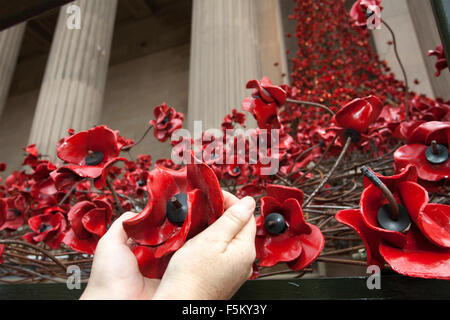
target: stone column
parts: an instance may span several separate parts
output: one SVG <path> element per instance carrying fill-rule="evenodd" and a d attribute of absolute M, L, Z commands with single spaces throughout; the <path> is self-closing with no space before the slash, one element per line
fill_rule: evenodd
<path fill-rule="evenodd" d="M 435 96 L 428 75 L 423 53 L 414 26 L 414 24 L 408 9 L 408 4 L 406 0 L 383 0 L 382 5 L 381 18 L 391 26 L 396 36 L 398 51 L 407 75 L 410 91 L 414 91 L 420 94 L 424 94 L 432 98 Z M 396 78 L 402 81 L 404 80 L 399 64 L 395 56 L 393 46 L 388 44 L 392 37 L 387 28 L 382 24 L 380 29 L 374 29 L 372 33 L 377 52 L 381 60 L 386 60 L 393 73 L 395 74 Z M 418 79 L 420 83 L 414 85 L 414 79 Z M 421 5 L 427 1 L 420 1 Z M 420 14 L 425 14 L 422 10 Z M 434 19 L 433 21 L 427 23 L 434 23 Z"/>
<path fill-rule="evenodd" d="M 20 24 L 0 32 L 0 117 L 1 115 L 7 98 L 18 57 L 24 33 L 26 27 L 26 23 L 22 23 Z"/>
<path fill-rule="evenodd" d="M 203 130 L 210 128 L 219 128 L 224 117 L 234 108 L 239 109 L 243 98 L 249 95 L 250 91 L 245 89 L 246 82 L 251 79 L 261 79 L 261 59 L 259 54 L 257 10 L 260 0 L 193 0 L 193 6 L 189 89 L 188 116 L 188 127 L 192 130 L 194 120 L 203 120 Z"/>
<path fill-rule="evenodd" d="M 37 144 L 40 153 L 54 157 L 58 140 L 67 134 L 67 129 L 72 127 L 76 131 L 85 130 L 98 123 L 101 113 L 105 85 L 109 62 L 111 44 L 117 5 L 117 0 L 79 0 L 62 7 L 60 12 L 56 29 L 35 113 L 29 142 Z M 67 13 L 67 8 L 73 5 L 78 5 L 80 9 L 81 29 L 69 29 L 66 22 L 72 13 Z"/>

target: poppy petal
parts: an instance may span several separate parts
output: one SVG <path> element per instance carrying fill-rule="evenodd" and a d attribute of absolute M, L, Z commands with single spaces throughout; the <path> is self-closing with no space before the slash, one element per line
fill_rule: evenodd
<path fill-rule="evenodd" d="M 425 278 L 450 279 L 450 249 L 442 248 L 435 246 L 426 239 L 417 228 L 413 225 L 407 235 L 407 241 L 404 249 L 395 248 L 384 242 L 380 244 L 380 253 L 388 264 L 397 272 L 407 276 Z"/>
<path fill-rule="evenodd" d="M 380 238 L 378 234 L 373 230 L 367 227 L 364 222 L 361 216 L 361 213 L 359 209 L 350 209 L 339 211 L 336 215 L 336 219 L 337 221 L 350 227 L 356 231 L 359 236 L 363 241 L 366 248 L 367 256 L 367 265 L 377 265 L 383 268 L 384 264 L 384 260 L 379 252 L 379 246 Z"/>
<path fill-rule="evenodd" d="M 293 270 L 298 271 L 303 269 L 308 266 L 315 261 L 322 251 L 325 243 L 324 237 L 320 229 L 316 226 L 309 224 L 311 231 L 309 234 L 301 234 L 300 239 L 302 247 L 302 252 L 298 259 L 293 262 L 288 263 L 288 266 Z"/>

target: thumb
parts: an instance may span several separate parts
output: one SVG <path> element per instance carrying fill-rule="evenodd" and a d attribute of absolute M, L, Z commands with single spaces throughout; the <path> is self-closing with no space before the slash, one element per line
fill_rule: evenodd
<path fill-rule="evenodd" d="M 105 241 L 110 241 L 116 243 L 126 244 L 128 237 L 122 225 L 122 222 L 135 216 L 138 213 L 130 212 L 124 212 L 120 217 L 116 219 L 108 230 L 102 238 Z"/>
<path fill-rule="evenodd" d="M 256 205 L 255 200 L 251 197 L 247 196 L 234 204 L 215 222 L 207 229 L 207 233 L 212 233 L 215 237 L 228 242 L 232 240 L 247 224 L 250 219 L 253 215 Z"/>

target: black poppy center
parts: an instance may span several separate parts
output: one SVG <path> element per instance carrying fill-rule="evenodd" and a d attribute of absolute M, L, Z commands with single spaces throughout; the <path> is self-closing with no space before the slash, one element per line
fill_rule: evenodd
<path fill-rule="evenodd" d="M 100 151 L 90 151 L 86 157 L 85 160 L 86 165 L 93 166 L 97 165 L 103 161 L 104 156 L 102 152 Z"/>
<path fill-rule="evenodd" d="M 359 141 L 361 137 L 359 133 L 356 130 L 352 129 L 345 129 L 343 133 L 343 137 L 347 139 L 347 138 L 351 138 L 351 141 L 354 143 L 360 142 Z"/>
<path fill-rule="evenodd" d="M 232 171 L 233 171 L 234 174 L 237 174 L 241 172 L 240 168 L 238 167 L 234 167 Z"/>
<path fill-rule="evenodd" d="M 21 215 L 21 211 L 17 210 L 19 209 L 13 208 L 15 209 L 8 209 L 8 211 L 12 212 L 16 217 Z"/>
<path fill-rule="evenodd" d="M 366 17 L 367 19 L 371 17 L 371 16 L 375 14 L 375 12 L 369 9 L 367 9 L 366 12 Z"/>
<path fill-rule="evenodd" d="M 430 146 L 426 149 L 425 154 L 427 160 L 432 164 L 441 164 L 446 162 L 449 158 L 449 153 L 448 148 L 444 145 L 438 144 L 433 140 Z"/>
<path fill-rule="evenodd" d="M 264 224 L 267 231 L 272 234 L 283 234 L 287 229 L 287 225 L 284 218 L 281 214 L 277 213 L 270 213 L 265 219 L 265 224 Z"/>
<path fill-rule="evenodd" d="M 137 182 L 138 186 L 142 187 L 146 185 L 146 181 L 143 179 L 141 179 Z"/>
<path fill-rule="evenodd" d="M 180 224 L 184 223 L 185 220 L 187 215 L 188 209 L 187 198 L 187 194 L 185 193 L 180 193 L 178 194 L 177 194 L 168 201 L 166 208 L 166 215 L 169 221 L 175 224 Z"/>
<path fill-rule="evenodd" d="M 163 119 L 161 123 L 164 124 L 168 123 L 170 119 L 169 120 L 169 115 L 166 115 Z"/>
<path fill-rule="evenodd" d="M 397 219 L 393 219 L 391 205 L 389 204 L 385 204 L 379 209 L 377 217 L 378 222 L 383 229 L 400 232 L 405 232 L 409 229 L 411 225 L 411 221 L 407 209 L 402 205 L 398 204 L 399 209 L 398 211 L 398 215 Z"/>
<path fill-rule="evenodd" d="M 39 228 L 38 230 L 40 234 L 41 233 L 42 233 L 51 229 L 52 229 L 52 226 L 44 223 L 42 223 Z"/>

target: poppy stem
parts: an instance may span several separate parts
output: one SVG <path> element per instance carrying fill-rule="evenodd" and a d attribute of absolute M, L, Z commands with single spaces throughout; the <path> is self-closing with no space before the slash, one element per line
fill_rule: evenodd
<path fill-rule="evenodd" d="M 310 152 L 319 147 L 321 147 L 321 146 L 320 142 L 319 144 L 313 146 L 305 150 L 298 155 L 289 171 L 289 173 L 286 178 L 288 178 L 297 173 L 301 170 L 300 169 L 293 171 L 293 167 L 294 168 L 296 163 L 304 156 L 308 154 Z"/>
<path fill-rule="evenodd" d="M 135 143 L 131 145 L 127 146 L 123 148 L 122 147 L 122 151 L 128 151 L 132 148 L 136 146 L 142 142 L 146 136 L 150 131 L 153 127 L 153 125 L 150 125 L 146 130 L 141 138 Z"/>
<path fill-rule="evenodd" d="M 338 136 L 336 135 L 326 149 L 322 154 L 320 158 L 314 165 L 314 166 L 307 171 L 301 176 L 296 179 L 293 183 L 293 185 L 297 185 L 296 184 L 301 182 L 310 172 L 314 171 L 323 160 L 328 153 L 331 148 L 334 144 L 337 139 Z"/>
<path fill-rule="evenodd" d="M 403 65 L 399 56 L 396 39 L 393 29 L 382 19 L 382 22 L 387 28 L 391 34 L 393 41 L 394 52 L 397 60 L 399 64 L 404 78 L 405 84 L 405 93 L 406 97 L 405 106 L 405 121 L 407 121 L 409 117 L 409 90 L 408 81 L 405 69 Z"/>
<path fill-rule="evenodd" d="M 176 207 L 174 208 L 178 209 L 182 207 L 181 201 L 180 203 L 179 201 L 176 197 L 172 197 L 171 200 L 172 204 Z"/>
<path fill-rule="evenodd" d="M 69 197 L 76 189 L 77 185 L 81 182 L 85 180 L 84 178 L 83 180 L 77 181 L 72 187 L 64 196 L 61 201 L 56 205 L 60 208 Z"/>
<path fill-rule="evenodd" d="M 394 221 L 398 220 L 399 214 L 399 207 L 397 202 L 395 198 L 391 192 L 387 187 L 368 167 L 362 165 L 361 170 L 361 171 L 374 185 L 380 189 L 389 202 L 391 210 L 391 216 Z"/>
<path fill-rule="evenodd" d="M 122 214 L 124 211 L 117 194 L 109 178 L 107 178 L 106 181 L 108 189 L 110 190 L 116 203 L 116 205 L 118 209 L 120 214 Z"/>
<path fill-rule="evenodd" d="M 296 100 L 290 99 L 286 99 L 286 102 L 299 104 L 308 105 L 323 109 L 324 110 L 331 114 L 333 117 L 335 114 L 336 113 L 329 108 L 324 105 L 317 103 L 313 102 Z"/>
<path fill-rule="evenodd" d="M 323 187 L 327 182 L 333 174 L 341 162 L 349 147 L 352 141 L 351 142 L 351 137 L 348 137 L 344 146 L 338 158 L 333 166 L 326 176 L 321 182 L 318 187 L 314 190 L 308 198 L 303 205 L 303 208 L 309 207 L 308 206 L 316 195 Z"/>
<path fill-rule="evenodd" d="M 432 140 L 431 142 L 432 150 L 433 154 L 437 155 L 439 152 L 437 148 L 437 144 L 436 140 Z"/>
<path fill-rule="evenodd" d="M 1 240 L 0 238 L 0 244 L 10 245 L 11 244 L 21 245 L 27 247 L 28 247 L 40 252 L 52 260 L 66 272 L 66 266 L 52 254 L 48 251 L 36 245 L 34 245 L 25 241 L 11 239 Z"/>

